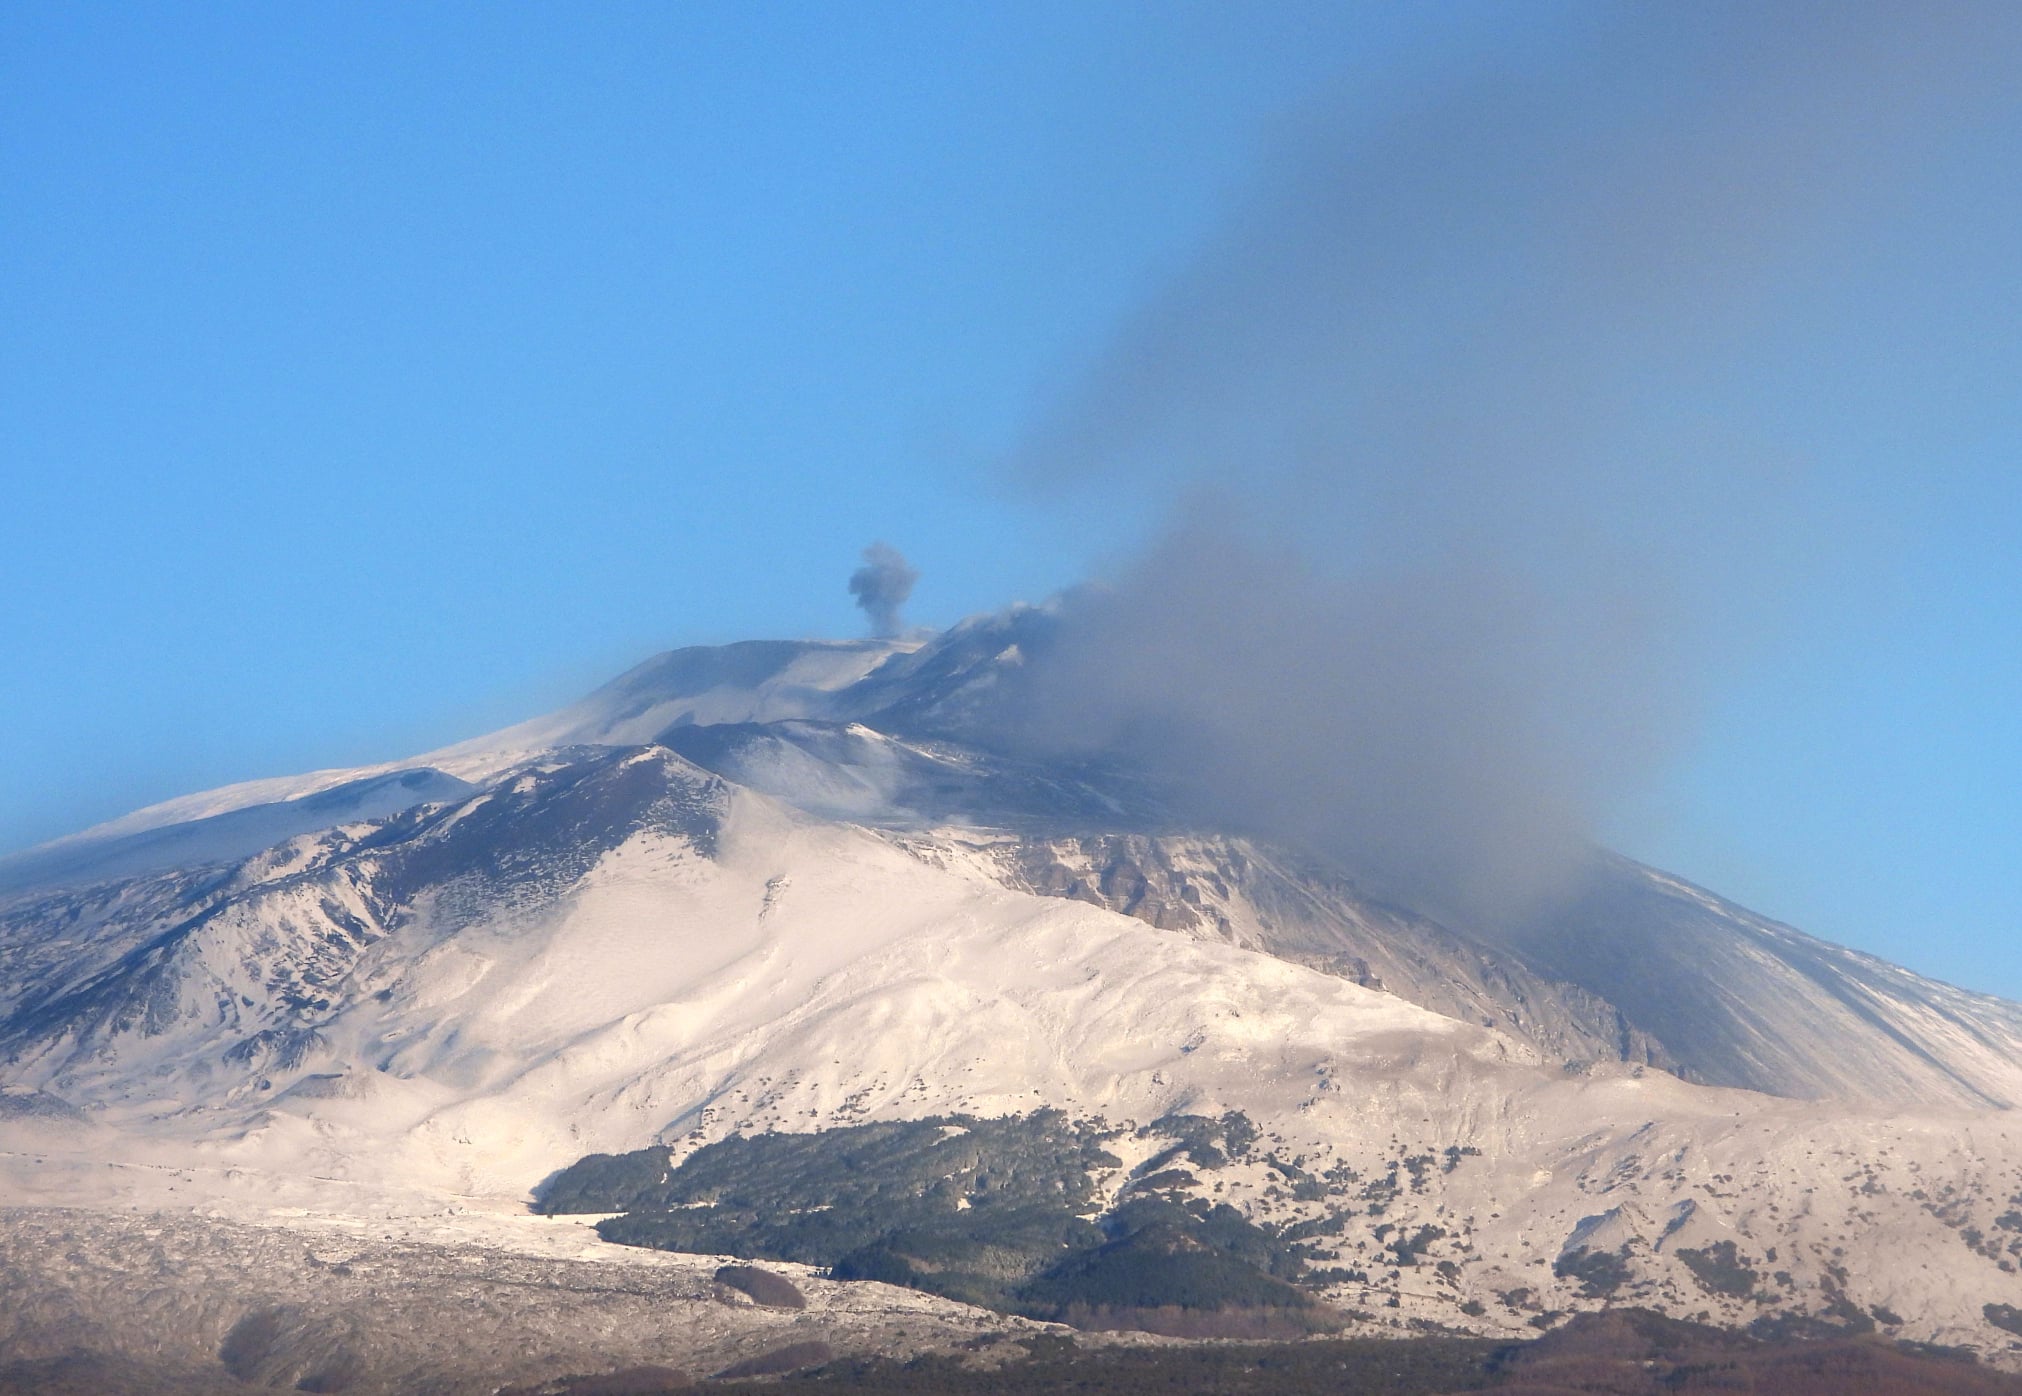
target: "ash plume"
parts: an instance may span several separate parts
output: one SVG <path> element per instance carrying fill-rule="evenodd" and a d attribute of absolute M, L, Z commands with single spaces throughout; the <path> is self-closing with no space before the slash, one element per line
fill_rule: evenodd
<path fill-rule="evenodd" d="M 862 565 L 849 577 L 849 590 L 869 619 L 873 634 L 880 637 L 895 637 L 903 630 L 902 609 L 920 575 L 898 550 L 882 542 L 875 542 L 862 552 Z"/>
<path fill-rule="evenodd" d="M 1041 494 L 1191 500 L 1150 548 L 1066 602 L 1061 643 L 1033 672 L 1040 741 L 1125 748 L 1203 811 L 1337 856 L 1387 892 L 1458 920 L 1487 924 L 1529 918 L 1571 886 L 1601 823 L 1690 736 L 1703 687 L 1772 631 L 1778 601 L 1868 545 L 1845 442 L 1929 418 L 1916 377 L 1879 372 L 1850 346 L 1896 337 L 1936 354 L 1984 290 L 1933 270 L 2017 241 L 2015 201 L 1990 198 L 1976 180 L 2014 191 L 1999 135 L 2015 134 L 2022 7 L 1715 3 L 1505 12 L 1521 26 L 1469 72 L 1423 81 L 1405 101 L 1339 93 L 1291 122 L 1265 172 L 1194 261 L 1145 301 L 1019 449 L 1016 472 Z M 1959 354 L 1950 393 L 2003 392 L 1988 369 Z"/>

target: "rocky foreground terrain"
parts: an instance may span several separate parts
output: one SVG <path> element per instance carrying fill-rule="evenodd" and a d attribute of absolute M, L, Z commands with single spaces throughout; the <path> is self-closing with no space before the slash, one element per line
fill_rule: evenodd
<path fill-rule="evenodd" d="M 256 1225 L 182 1213 L 13 1208 L 0 1216 L 0 1392 L 55 1396 L 243 1396 L 278 1390 L 358 1393 L 505 1393 L 509 1396 L 644 1396 L 705 1385 L 728 1392 L 785 1379 L 787 1390 L 1009 1396 L 1043 1392 L 1356 1393 L 1385 1396 L 1488 1390 L 1531 1396 L 1659 1396 L 1679 1392 L 1757 1390 L 1788 1396 L 2004 1396 L 2022 1391 L 2022 1378 L 1976 1365 L 1968 1354 L 1865 1336 L 1764 1340 L 1631 1308 L 1577 1318 L 1546 1336 L 1513 1341 L 1433 1335 L 1382 1340 L 1208 1343 L 1084 1333 L 1004 1317 L 881 1284 L 827 1281 L 805 1267 L 725 1267 L 707 1258 L 596 1246 L 578 1226 L 456 1220 L 287 1218 Z"/>
<path fill-rule="evenodd" d="M 258 1226 L 180 1213 L 13 1209 L 0 1218 L 0 1393 L 43 1396 L 253 1396 L 260 1392 L 501 1393 L 505 1396 L 644 1396 L 696 1388 L 935 1396 L 1030 1396 L 1072 1389 L 1102 1396 L 1155 1392 L 1421 1396 L 1482 1390 L 1521 1396 L 1658 1396 L 1695 1392 L 1770 1391 L 1786 1396 L 2013 1396 L 2022 1378 L 1976 1365 L 1968 1354 L 1863 1336 L 1768 1341 L 1631 1308 L 1578 1317 L 1545 1336 L 1516 1341 L 1434 1335 L 1380 1340 L 1209 1343 L 1078 1332 L 1008 1319 L 884 1285 L 831 1282 L 798 1267 L 735 1271 L 702 1258 L 647 1252 L 567 1256 L 582 1240 L 563 1236 L 444 1240 L 459 1227 L 438 1222 L 436 1240 L 407 1239 L 413 1224 L 304 1221 Z"/>
<path fill-rule="evenodd" d="M 985 1336 L 1014 1336 L 1038 1327 L 899 1288 L 827 1281 L 803 1267 L 775 1266 L 805 1307 L 770 1307 L 715 1279 L 720 1260 L 596 1245 L 581 1227 L 548 1227 L 577 1235 L 513 1235 L 510 1228 L 293 1218 L 256 1225 L 178 1212 L 17 1209 L 0 1214 L 0 1378 L 28 1390 L 66 1358 L 86 1372 L 85 1354 L 104 1364 L 100 1376 L 148 1374 L 137 1390 L 485 1393 L 571 1374 L 650 1366 L 704 1378 L 783 1351 L 814 1358 L 961 1352 Z"/>

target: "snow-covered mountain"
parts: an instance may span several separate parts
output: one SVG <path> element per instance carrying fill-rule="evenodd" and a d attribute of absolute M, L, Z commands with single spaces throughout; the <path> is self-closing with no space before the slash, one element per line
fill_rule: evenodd
<path fill-rule="evenodd" d="M 264 1177 L 352 1190 L 521 1199 L 583 1155 L 668 1147 L 672 1162 L 729 1135 L 1055 1110 L 1108 1132 L 1097 1214 L 1157 1189 L 1219 1201 L 1306 1248 L 1313 1290 L 1375 1328 L 1418 1321 L 1522 1332 L 1534 1317 L 1625 1298 L 1718 1319 L 1879 1323 L 1896 1334 L 2008 1353 L 2022 1296 L 2022 1006 L 1946 986 L 1774 924 L 1655 870 L 1599 854 L 1578 897 L 1522 931 L 1475 932 L 1370 896 L 1346 870 L 1244 833 L 1186 820 L 1121 759 L 1047 756 L 1014 738 L 1022 667 L 1055 622 L 1047 610 L 1021 609 L 911 641 L 755 643 L 666 653 L 552 717 L 388 765 L 252 783 L 169 803 L 0 862 L 0 1115 L 21 1138 L 0 1178 L 27 1197 L 95 1150 L 147 1162 L 211 1205 Z M 1254 1145 L 1186 1146 L 1182 1122 L 1233 1113 L 1261 1131 Z"/>

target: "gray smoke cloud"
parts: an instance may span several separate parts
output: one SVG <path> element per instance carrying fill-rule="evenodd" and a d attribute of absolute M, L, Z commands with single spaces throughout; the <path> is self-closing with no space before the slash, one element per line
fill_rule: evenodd
<path fill-rule="evenodd" d="M 869 619 L 873 634 L 880 637 L 895 637 L 903 630 L 903 608 L 920 576 L 898 549 L 877 541 L 863 551 L 862 564 L 849 578 L 849 590 Z"/>
<path fill-rule="evenodd" d="M 1948 247 L 2015 246 L 2014 204 L 1981 199 L 1974 180 L 2015 181 L 1989 130 L 2015 135 L 2022 6 L 1775 3 L 1594 7 L 1563 28 L 1514 35 L 1496 58 L 1377 108 L 1347 93 L 1291 122 L 1267 171 L 1195 261 L 1148 299 L 1021 447 L 1018 473 L 1047 496 L 1092 492 L 1190 500 L 1151 549 L 1067 601 L 1059 649 L 1033 670 L 1042 739 L 1126 748 L 1207 812 L 1338 856 L 1393 895 L 1476 924 L 1525 918 L 1568 887 L 1602 819 L 1690 734 L 1700 686 L 1763 628 L 1783 587 L 1853 547 L 1862 520 L 1821 420 L 1891 422 L 1925 409 L 1859 359 L 1821 351 L 1834 329 L 1928 344 L 1975 291 L 1930 274 Z"/>

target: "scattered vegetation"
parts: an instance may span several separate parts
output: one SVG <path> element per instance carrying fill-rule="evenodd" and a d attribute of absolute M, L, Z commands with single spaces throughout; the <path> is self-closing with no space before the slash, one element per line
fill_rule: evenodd
<path fill-rule="evenodd" d="M 1747 1265 L 1732 1240 L 1722 1240 L 1702 1249 L 1680 1247 L 1674 1252 L 1693 1275 L 1698 1284 L 1709 1293 L 1744 1298 L 1754 1294 L 1759 1278 L 1758 1273 Z"/>
<path fill-rule="evenodd" d="M 1437 1226 L 1428 1225 L 1420 1227 L 1409 1236 L 1400 1235 L 1389 1246 L 1399 1267 L 1416 1266 L 1420 1255 L 1431 1245 L 1447 1235 L 1445 1229 Z"/>
<path fill-rule="evenodd" d="M 1100 1218 L 1097 1176 L 1122 1165 L 1104 1149 L 1105 1132 L 1052 1111 L 991 1121 L 961 1116 L 845 1127 L 812 1133 L 734 1137 L 706 1146 L 675 1167 L 664 1149 L 588 1157 L 556 1177 L 540 1204 L 546 1212 L 620 1212 L 597 1226 L 607 1240 L 662 1249 L 824 1265 L 838 1279 L 879 1280 L 1005 1311 L 1099 1327 L 1134 1327 L 1174 1333 L 1275 1336 L 1326 1329 L 1332 1316 L 1296 1284 L 1305 1266 L 1298 1245 L 1252 1224 L 1233 1207 L 1184 1195 L 1178 1160 L 1213 1169 L 1254 1149 L 1257 1131 L 1243 1115 L 1169 1117 L 1150 1128 L 1174 1140 L 1138 1170 L 1142 1183 Z M 725 1273 L 763 1275 L 750 1267 L 726 1267 Z"/>
<path fill-rule="evenodd" d="M 1196 1311 L 1306 1311 L 1315 1309 L 1312 1299 L 1289 1282 L 1303 1266 L 1281 1242 L 1253 1225 L 1226 1204 L 1184 1206 L 1162 1198 L 1140 1198 L 1117 1210 L 1104 1224 L 1114 1239 L 1059 1261 L 1017 1289 L 1018 1309 L 1039 1316 L 1077 1320 L 1088 1326 L 1149 1327 L 1166 1332 L 1173 1324 L 1128 1321 L 1135 1315 L 1165 1307 Z M 1304 1331 L 1326 1326 L 1318 1315 L 1278 1316 Z"/>
<path fill-rule="evenodd" d="M 1247 1158 L 1260 1137 L 1259 1129 L 1240 1111 L 1228 1111 L 1218 1118 L 1181 1114 L 1169 1114 L 1138 1131 L 1139 1137 L 1163 1136 L 1173 1138 L 1175 1142 L 1143 1165 L 1141 1170 L 1148 1173 L 1167 1166 L 1183 1156 L 1200 1167 L 1211 1170 L 1223 1168 L 1231 1161 Z"/>
<path fill-rule="evenodd" d="M 1481 1152 L 1479 1148 L 1471 1145 L 1463 1146 L 1448 1145 L 1444 1150 L 1442 1171 L 1450 1174 L 1457 1169 L 1463 1157 L 1479 1157 Z"/>
<path fill-rule="evenodd" d="M 1553 1271 L 1558 1278 L 1577 1280 L 1585 1297 L 1603 1297 L 1611 1295 L 1631 1278 L 1631 1272 L 1624 1256 L 1614 1252 L 1582 1249 L 1562 1255 L 1554 1264 Z"/>

